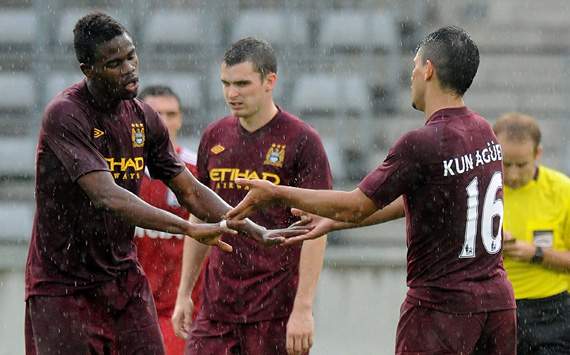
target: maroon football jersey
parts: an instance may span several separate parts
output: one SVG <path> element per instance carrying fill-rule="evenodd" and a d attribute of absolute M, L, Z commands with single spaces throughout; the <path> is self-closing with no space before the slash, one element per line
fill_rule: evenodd
<path fill-rule="evenodd" d="M 155 112 L 147 105 L 137 99 L 121 101 L 114 112 L 106 111 L 97 105 L 87 89 L 86 82 L 82 81 L 63 91 L 48 104 L 43 116 L 36 156 L 36 210 L 26 268 L 26 297 L 33 295 L 65 295 L 80 289 L 91 288 L 107 281 L 116 279 L 127 272 L 139 272 L 133 240 L 135 227 L 112 213 L 96 208 L 77 182 L 78 178 L 92 171 L 110 171 L 118 185 L 134 193 L 138 193 L 146 165 L 152 177 L 167 180 L 179 174 L 184 168 L 184 164 L 180 162 L 169 139 L 168 132 Z"/>
<path fill-rule="evenodd" d="M 381 208 L 403 194 L 405 204 L 407 228 L 407 245 L 408 299 L 412 302 L 443 311 L 463 313 L 488 311 L 514 308 L 513 290 L 503 268 L 501 252 L 503 204 L 501 149 L 489 124 L 482 117 L 466 108 L 447 108 L 435 112 L 423 127 L 405 134 L 392 147 L 383 163 L 362 180 L 358 187 Z"/>
<path fill-rule="evenodd" d="M 276 184 L 316 189 L 331 189 L 332 181 L 329 164 L 320 139 L 316 131 L 299 119 L 281 110 L 268 124 L 252 133 L 243 129 L 236 117 L 226 117 L 210 125 L 203 134 L 198 153 L 198 178 L 233 207 L 242 200 L 247 191 L 234 183 L 235 178 L 264 179 Z M 204 280 L 203 299 L 203 313 L 206 318 L 228 322 L 247 322 L 286 317 L 290 314 L 297 288 L 300 246 L 264 248 L 245 235 L 224 235 L 224 240 L 234 246 L 234 253 L 225 253 L 216 248 L 212 248 Z M 273 207 L 253 214 L 250 218 L 257 223 L 268 228 L 284 228 L 295 220 L 287 207 Z"/>

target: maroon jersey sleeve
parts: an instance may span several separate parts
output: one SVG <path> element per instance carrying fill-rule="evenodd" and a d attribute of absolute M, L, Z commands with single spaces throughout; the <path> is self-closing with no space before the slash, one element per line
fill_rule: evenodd
<path fill-rule="evenodd" d="M 67 101 L 58 101 L 48 107 L 44 115 L 42 126 L 44 136 L 49 147 L 65 168 L 72 181 L 76 181 L 80 177 L 91 171 L 108 171 L 108 166 L 104 158 L 93 144 L 89 136 L 89 127 L 85 115 L 74 103 Z"/>
<path fill-rule="evenodd" d="M 378 208 L 383 208 L 405 192 L 409 191 L 419 184 L 419 181 L 422 175 L 421 170 L 421 164 L 417 160 L 418 155 L 416 151 L 420 146 L 426 148 L 415 138 L 415 132 L 412 131 L 399 139 L 390 150 L 383 163 L 365 177 L 358 186 L 361 191 L 375 202 Z"/>
<path fill-rule="evenodd" d="M 314 189 L 332 189 L 332 176 L 328 159 L 321 140 L 315 129 L 310 128 L 299 145 L 299 159 L 296 160 L 297 164 L 297 175 L 292 178 L 290 185 L 296 187 Z"/>
<path fill-rule="evenodd" d="M 147 132 L 149 141 L 147 153 L 148 158 L 147 165 L 149 172 L 152 178 L 168 181 L 176 176 L 184 170 L 185 164 L 181 162 L 169 137 L 168 131 L 155 111 L 151 109 L 148 105 L 143 102 L 137 101 L 142 107 L 144 111 L 148 132 Z"/>
<path fill-rule="evenodd" d="M 209 141 L 210 141 L 209 137 L 210 131 L 209 126 L 202 135 L 199 145 L 197 157 L 196 168 L 196 176 L 199 181 L 209 187 L 209 174 L 207 164 L 208 164 L 207 157 L 208 159 Z"/>

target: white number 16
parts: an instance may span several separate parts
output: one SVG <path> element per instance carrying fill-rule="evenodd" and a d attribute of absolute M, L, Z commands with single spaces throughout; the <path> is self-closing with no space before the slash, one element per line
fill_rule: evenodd
<path fill-rule="evenodd" d="M 484 247 L 489 254 L 495 254 L 501 250 L 502 237 L 501 233 L 503 220 L 503 201 L 500 199 L 495 199 L 497 191 L 502 187 L 502 176 L 501 172 L 497 172 L 493 176 L 486 190 L 482 212 L 481 221 L 481 236 Z M 467 195 L 467 214 L 464 245 L 459 256 L 461 258 L 471 258 L 475 257 L 475 240 L 477 231 L 479 198 L 478 179 L 476 176 L 466 187 Z M 495 216 L 499 216 L 499 227 L 496 237 L 493 232 L 493 220 Z"/>

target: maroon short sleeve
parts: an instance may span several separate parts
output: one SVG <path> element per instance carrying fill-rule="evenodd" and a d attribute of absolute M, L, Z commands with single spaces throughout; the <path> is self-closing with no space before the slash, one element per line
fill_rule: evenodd
<path fill-rule="evenodd" d="M 77 108 L 75 104 L 65 101 L 60 101 L 48 108 L 43 123 L 42 130 L 48 146 L 53 152 L 67 171 L 72 181 L 76 181 L 80 177 L 91 171 L 108 171 L 108 165 L 101 154 L 93 144 L 89 136 L 89 127 L 85 126 L 86 119 L 83 112 Z"/>
<path fill-rule="evenodd" d="M 176 176 L 185 169 L 185 164 L 180 160 L 170 139 L 168 131 L 156 112 L 143 102 L 140 102 L 143 108 L 145 114 L 148 131 L 148 140 L 149 138 L 147 167 L 152 178 L 168 181 Z"/>
<path fill-rule="evenodd" d="M 204 132 L 200 141 L 198 151 L 196 167 L 197 173 L 197 178 L 199 181 L 209 187 L 209 178 L 208 180 L 209 175 L 207 166 L 208 162 L 208 158 L 209 142 L 211 141 L 209 138 L 210 133 L 210 129 L 208 127 Z"/>
<path fill-rule="evenodd" d="M 418 180 L 422 176 L 420 163 L 416 161 L 415 148 L 418 144 L 413 131 L 398 140 L 390 150 L 383 163 L 365 177 L 358 186 L 361 191 L 376 203 L 379 208 L 383 208 L 405 192 L 408 191 L 418 184 Z"/>
<path fill-rule="evenodd" d="M 299 145 L 299 158 L 297 161 L 298 166 L 297 171 L 297 175 L 293 177 L 290 185 L 296 187 L 312 189 L 332 189 L 332 176 L 328 159 L 319 135 L 312 129 L 308 129 L 306 134 Z"/>

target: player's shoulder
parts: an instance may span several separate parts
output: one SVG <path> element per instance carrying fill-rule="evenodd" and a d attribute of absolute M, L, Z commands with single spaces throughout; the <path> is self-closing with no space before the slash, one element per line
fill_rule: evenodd
<path fill-rule="evenodd" d="M 427 126 L 423 126 L 406 132 L 397 140 L 395 145 L 413 146 L 422 145 L 431 146 L 430 142 L 433 139 L 435 131 L 431 127 Z"/>
<path fill-rule="evenodd" d="M 181 160 L 186 164 L 196 165 L 197 161 L 197 154 L 196 152 L 185 147 L 180 147 L 179 153 L 178 153 Z"/>
<path fill-rule="evenodd" d="M 287 111 L 281 110 L 280 113 L 280 125 L 285 125 L 287 129 L 292 135 L 307 136 L 311 137 L 311 138 L 315 137 L 320 139 L 318 132 L 314 127 L 297 116 Z"/>
<path fill-rule="evenodd" d="M 48 102 L 44 111 L 43 119 L 44 123 L 54 124 L 68 122 L 69 120 L 82 121 L 87 120 L 88 104 L 84 101 L 79 96 L 70 94 L 71 93 L 65 90 L 58 94 Z"/>

